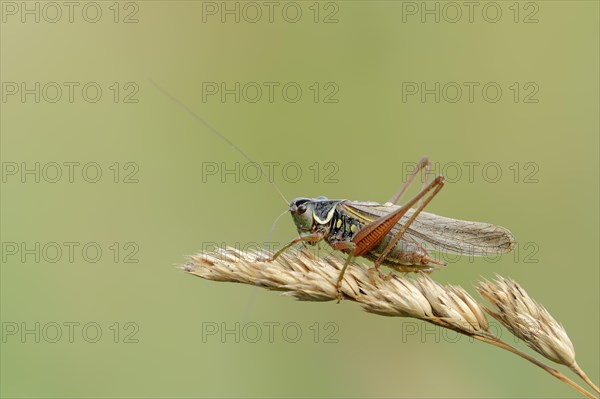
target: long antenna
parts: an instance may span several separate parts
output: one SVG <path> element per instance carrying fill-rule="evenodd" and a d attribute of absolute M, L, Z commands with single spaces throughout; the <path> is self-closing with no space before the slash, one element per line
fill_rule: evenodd
<path fill-rule="evenodd" d="M 230 145 L 233 149 L 237 151 L 250 162 L 257 165 L 261 173 L 261 177 L 265 176 L 261 166 L 253 160 L 242 150 L 231 141 L 224 135 L 206 121 L 185 104 L 171 94 L 151 79 L 149 79 L 150 83 L 154 86 L 167 97 L 182 108 L 196 120 L 199 122 L 215 135 Z M 269 179 L 269 182 L 283 199 L 287 206 L 290 202 L 285 197 L 282 192 L 273 180 Z"/>

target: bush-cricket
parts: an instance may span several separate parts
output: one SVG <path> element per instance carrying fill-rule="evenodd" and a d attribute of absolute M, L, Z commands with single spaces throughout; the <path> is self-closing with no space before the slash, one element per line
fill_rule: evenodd
<path fill-rule="evenodd" d="M 325 240 L 333 249 L 348 254 L 337 280 L 338 303 L 341 298 L 341 286 L 346 268 L 354 257 L 363 257 L 373 261 L 373 266 L 369 270 L 370 274 L 377 272 L 380 277 L 386 278 L 379 269 L 382 264 L 401 272 L 429 272 L 447 263 L 432 258 L 424 248 L 426 244 L 431 244 L 438 250 L 447 250 L 454 253 L 467 253 L 477 256 L 505 253 L 511 251 L 515 243 L 514 237 L 507 229 L 492 224 L 459 220 L 436 215 L 422 211 L 444 186 L 444 176 L 438 176 L 427 184 L 423 183 L 420 192 L 403 205 L 399 205 L 399 200 L 421 171 L 429 172 L 430 164 L 428 158 L 422 158 L 415 169 L 392 198 L 386 203 L 352 201 L 343 199 L 329 199 L 325 197 L 309 198 L 295 198 L 289 203 L 274 182 L 269 181 L 286 202 L 300 237 L 291 241 L 267 260 L 272 261 L 289 248 L 301 243 L 315 244 Z M 187 106 L 151 80 L 155 87 L 181 107 L 214 134 L 223 140 L 251 162 L 257 164 L 238 147 Z"/>

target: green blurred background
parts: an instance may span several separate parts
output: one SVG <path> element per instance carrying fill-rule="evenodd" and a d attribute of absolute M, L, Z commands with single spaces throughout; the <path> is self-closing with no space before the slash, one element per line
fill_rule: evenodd
<path fill-rule="evenodd" d="M 508 227 L 519 240 L 519 251 L 496 262 L 464 259 L 433 275 L 436 280 L 461 285 L 475 295 L 472 283 L 498 273 L 516 279 L 565 326 L 575 346 L 579 363 L 597 384 L 599 379 L 598 131 L 599 5 L 595 1 L 476 2 L 471 18 L 466 3 L 365 1 L 274 3 L 272 20 L 265 3 L 173 1 L 110 2 L 76 5 L 71 23 L 65 5 L 60 18 L 46 3 L 3 2 L 1 40 L 2 119 L 1 124 L 2 187 L 1 346 L 1 397 L 577 397 L 576 392 L 520 358 L 414 321 L 366 314 L 356 303 L 302 303 L 259 288 L 206 281 L 186 275 L 174 267 L 212 242 L 242 245 L 264 242 L 274 218 L 287 208 L 269 184 L 228 175 L 202 176 L 207 165 L 244 166 L 246 160 L 154 87 L 151 79 L 201 115 L 258 162 L 279 162 L 275 180 L 287 197 L 322 196 L 386 202 L 402 181 L 408 168 L 424 154 L 440 164 L 436 171 L 460 172 L 430 205 L 429 211 L 457 218 L 486 221 Z M 287 215 L 279 223 L 271 240 L 282 244 L 295 236 L 295 226 Z M 233 96 L 207 95 L 206 87 L 224 82 L 231 88 L 240 81 L 240 102 Z M 286 182 L 280 166 L 292 162 L 299 164 L 303 176 L 296 182 Z M 81 167 L 95 161 L 103 176 L 95 184 L 83 180 Z M 93 81 L 103 90 L 97 103 L 84 99 L 80 88 Z M 440 99 L 405 92 L 424 83 L 431 89 L 439 82 Z M 298 102 L 286 101 L 280 89 L 288 82 L 303 89 Z M 491 82 L 503 92 L 497 103 L 483 97 L 482 86 Z M 238 322 L 240 336 L 205 335 L 210 327 L 234 329 Z M 39 104 L 32 93 L 21 97 L 21 82 L 34 89 L 40 81 Z M 64 162 L 79 162 L 71 183 Z M 52 184 L 54 161 L 62 166 L 62 178 Z M 70 103 L 64 81 L 79 84 Z M 34 168 L 40 162 L 40 177 L 21 174 L 23 168 Z M 255 86 L 252 81 L 265 89 L 257 102 L 250 102 Z M 62 98 L 52 103 L 54 84 L 63 86 Z M 264 82 L 278 83 L 271 103 Z M 477 83 L 471 102 L 464 81 Z M 283 333 L 283 326 L 299 327 L 301 337 L 294 343 L 295 328 Z M 39 7 L 40 22 L 23 9 Z M 239 11 L 239 24 L 235 14 L 220 16 L 224 8 Z M 91 262 L 96 246 L 103 250 L 98 262 Z M 76 242 L 71 260 L 65 242 Z M 454 103 L 456 85 L 463 89 L 462 97 Z M 269 323 L 274 323 L 273 343 L 268 339 Z M 468 162 L 478 163 L 470 180 Z M 252 23 L 258 4 L 263 16 Z M 253 343 L 257 324 L 263 334 Z M 86 242 L 90 249 L 86 259 L 81 251 Z M 333 170 L 335 183 L 325 178 Z M 53 242 L 63 249 L 58 257 Z M 494 181 L 496 167 L 503 175 Z"/>

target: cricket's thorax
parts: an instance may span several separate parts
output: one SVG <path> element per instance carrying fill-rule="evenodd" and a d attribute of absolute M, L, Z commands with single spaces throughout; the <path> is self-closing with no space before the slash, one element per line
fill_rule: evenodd
<path fill-rule="evenodd" d="M 331 221 L 337 211 L 337 206 L 342 200 L 330 200 L 324 197 L 316 198 L 295 198 L 290 204 L 290 210 L 300 236 L 305 236 L 309 234 L 320 233 L 324 238 L 329 234 Z"/>
<path fill-rule="evenodd" d="M 313 217 L 316 224 L 323 226 L 328 225 L 332 219 L 335 212 L 336 212 L 336 208 L 340 201 L 336 200 L 321 200 L 313 202 Z"/>
<path fill-rule="evenodd" d="M 326 239 L 330 244 L 333 243 L 343 241 L 351 241 L 359 230 L 364 226 L 357 220 L 336 209 L 328 225 L 329 233 L 326 237 Z"/>

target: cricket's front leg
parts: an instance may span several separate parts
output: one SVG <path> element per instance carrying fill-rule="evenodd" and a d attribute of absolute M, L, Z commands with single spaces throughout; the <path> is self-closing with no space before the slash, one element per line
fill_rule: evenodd
<path fill-rule="evenodd" d="M 299 237 L 291 241 L 278 251 L 270 258 L 259 259 L 260 261 L 271 262 L 275 260 L 288 249 L 293 246 L 299 243 L 304 242 L 316 242 L 321 241 L 324 237 L 322 233 L 311 233 L 311 234 Z"/>

